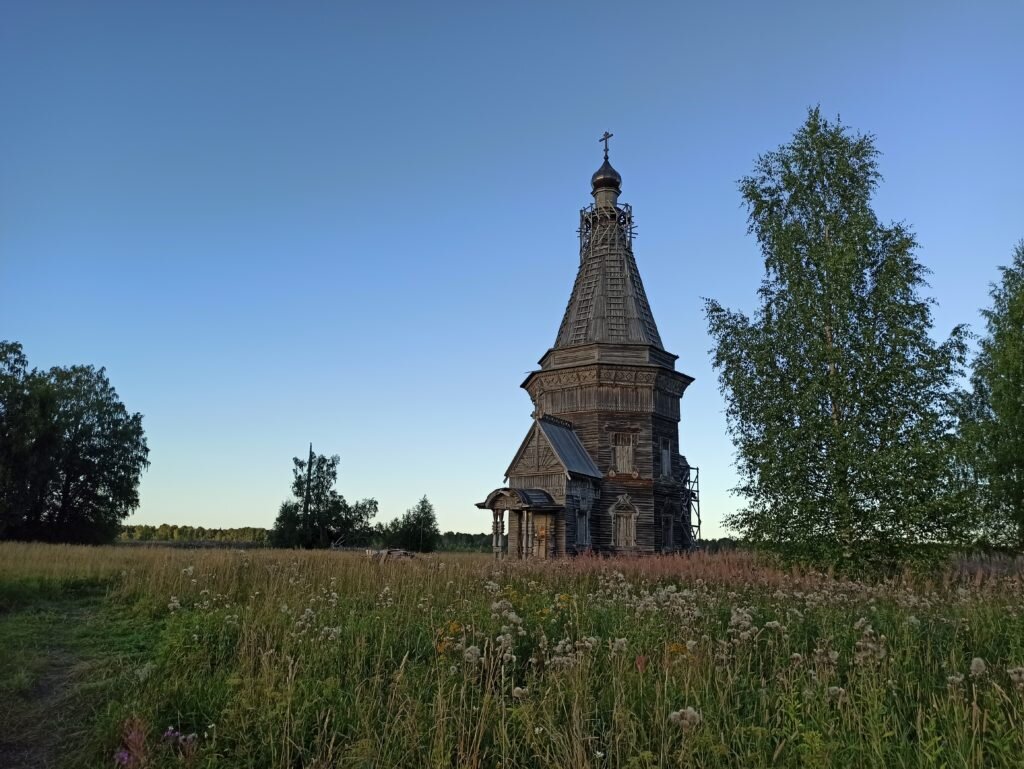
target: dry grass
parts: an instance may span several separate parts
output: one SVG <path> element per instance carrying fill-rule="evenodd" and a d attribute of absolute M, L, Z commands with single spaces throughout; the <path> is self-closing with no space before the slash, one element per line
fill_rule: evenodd
<path fill-rule="evenodd" d="M 1017 766 L 1024 751 L 1024 583 L 1018 568 L 975 568 L 877 584 L 835 580 L 827 575 L 779 570 L 742 553 L 622 560 L 584 559 L 540 564 L 500 563 L 478 556 L 439 556 L 377 565 L 353 554 L 155 550 L 0 545 L 0 580 L 107 580 L 110 604 L 157 629 L 158 642 L 130 664 L 94 730 L 98 762 L 119 753 L 126 766 L 280 767 L 377 766 L 497 767 L 814 766 Z"/>

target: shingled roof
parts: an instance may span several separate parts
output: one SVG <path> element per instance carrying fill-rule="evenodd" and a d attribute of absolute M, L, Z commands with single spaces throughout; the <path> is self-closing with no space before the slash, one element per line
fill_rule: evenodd
<path fill-rule="evenodd" d="M 596 343 L 645 344 L 664 349 L 644 288 L 632 250 L 633 223 L 631 207 L 609 200 L 581 210 L 580 239 L 580 266 L 554 347 L 559 348 Z"/>

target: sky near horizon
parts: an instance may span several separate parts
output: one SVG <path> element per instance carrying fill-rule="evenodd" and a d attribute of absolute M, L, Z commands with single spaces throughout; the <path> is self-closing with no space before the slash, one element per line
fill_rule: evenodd
<path fill-rule="evenodd" d="M 1024 2 L 447 3 L 252 2 L 0 2 L 0 338 L 19 341 L 35 367 L 89 363 L 105 367 L 128 410 L 143 412 L 152 465 L 142 478 L 140 508 L 129 522 L 269 527 L 290 486 L 291 458 L 308 449 L 341 456 L 339 490 L 351 500 L 374 496 L 386 521 L 428 495 L 445 530 L 487 531 L 491 519 L 473 506 L 497 485 L 530 424 L 531 401 L 519 385 L 555 339 L 578 263 L 578 210 L 590 202 L 589 177 L 601 162 L 599 135 L 612 131 L 611 156 L 638 222 L 636 257 L 665 346 L 695 381 L 682 399 L 681 449 L 700 470 L 705 537 L 722 535 L 721 519 L 742 503 L 728 491 L 736 481 L 701 298 L 752 311 L 763 265 L 735 184 L 762 154 L 789 140 L 812 106 L 877 139 L 884 179 L 874 202 L 881 219 L 906 221 L 920 240 L 918 257 L 929 269 L 937 338 L 961 322 L 978 329 L 989 286 L 1024 234 Z"/>

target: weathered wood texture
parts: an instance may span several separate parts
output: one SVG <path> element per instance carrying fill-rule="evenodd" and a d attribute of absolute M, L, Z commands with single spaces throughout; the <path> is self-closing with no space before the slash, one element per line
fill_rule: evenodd
<path fill-rule="evenodd" d="M 522 384 L 534 403 L 536 415 L 552 415 L 567 420 L 601 476 L 597 479 L 566 471 L 565 464 L 542 438 L 537 422 L 507 471 L 509 487 L 545 490 L 560 508 L 555 512 L 509 512 L 509 555 L 519 557 L 541 547 L 544 556 L 586 551 L 651 553 L 676 550 L 689 545 L 689 515 L 684 496 L 687 469 L 679 448 L 680 399 L 692 378 L 675 370 L 676 356 L 664 350 L 632 251 L 633 219 L 630 207 L 618 205 L 617 173 L 610 166 L 594 177 L 596 204 L 581 211 L 579 271 L 554 345 Z"/>

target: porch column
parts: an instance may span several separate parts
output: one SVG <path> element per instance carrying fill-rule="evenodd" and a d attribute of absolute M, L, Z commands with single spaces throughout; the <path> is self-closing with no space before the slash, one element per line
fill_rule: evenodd
<path fill-rule="evenodd" d="M 500 547 L 498 529 L 498 521 L 499 513 L 496 509 L 492 511 L 492 549 L 495 559 L 499 558 Z"/>
<path fill-rule="evenodd" d="M 504 531 L 504 510 L 499 510 L 497 513 L 497 558 L 500 560 L 504 558 L 504 554 L 503 541 L 505 532 Z"/>
<path fill-rule="evenodd" d="M 518 532 L 519 548 L 519 557 L 521 560 L 526 558 L 526 510 L 519 510 L 519 528 Z"/>

